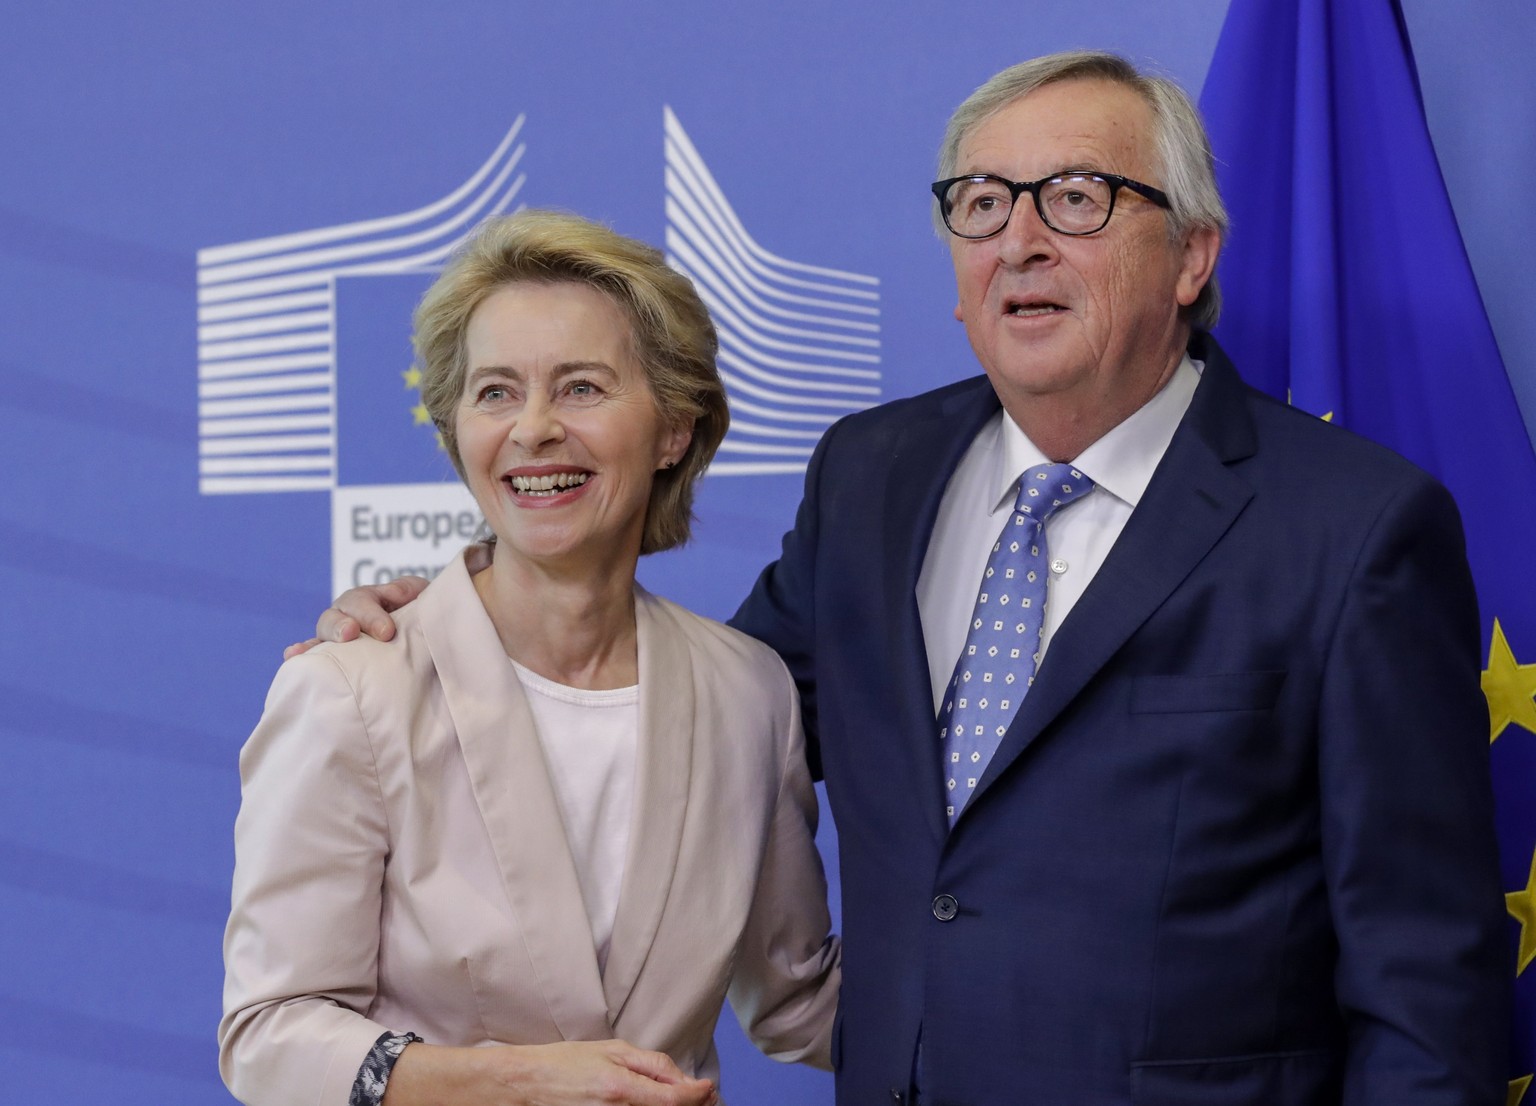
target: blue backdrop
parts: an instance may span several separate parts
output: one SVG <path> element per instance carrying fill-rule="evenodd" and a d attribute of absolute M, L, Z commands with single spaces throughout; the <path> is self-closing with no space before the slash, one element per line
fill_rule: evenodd
<path fill-rule="evenodd" d="M 972 373 L 943 246 L 931 231 L 927 188 L 948 111 L 989 74 L 1028 55 L 1084 45 L 1121 50 L 1200 90 L 1228 8 L 1226 0 L 985 7 L 794 0 L 750 9 L 702 3 L 315 3 L 114 5 L 88 2 L 67 7 L 10 6 L 0 40 L 0 462 L 6 475 L 0 505 L 0 861 L 0 1061 L 7 1103 L 226 1103 L 214 1056 L 239 746 L 255 721 L 282 644 L 304 635 L 338 583 L 442 563 L 461 540 L 464 504 L 420 416 L 409 370 L 408 310 L 445 246 L 481 213 L 522 204 L 571 208 L 663 246 L 703 287 L 721 326 L 738 430 L 702 488 L 697 542 L 642 567 L 650 586 L 709 615 L 728 615 L 774 550 L 798 498 L 797 468 L 828 417 Z M 1529 72 L 1536 12 L 1515 0 L 1404 0 L 1431 134 L 1502 357 L 1527 425 L 1536 425 L 1536 286 L 1526 255 L 1536 240 L 1536 85 Z M 721 1031 L 725 1089 L 733 1105 L 830 1102 L 830 1079 L 758 1059 L 727 1017 Z M 1536 627 L 1508 628 L 1515 655 L 1536 657 Z M 1440 274 L 1409 258 L 1400 279 L 1432 288 Z"/>

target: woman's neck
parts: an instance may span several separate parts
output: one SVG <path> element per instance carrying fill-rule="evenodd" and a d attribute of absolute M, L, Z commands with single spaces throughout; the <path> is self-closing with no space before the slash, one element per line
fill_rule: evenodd
<path fill-rule="evenodd" d="M 638 655 L 633 588 L 633 564 L 626 573 L 610 565 L 601 570 L 560 572 L 559 567 L 529 563 L 498 544 L 489 567 L 472 578 L 508 657 L 547 679 L 572 687 L 600 690 L 632 686 L 638 682 Z"/>

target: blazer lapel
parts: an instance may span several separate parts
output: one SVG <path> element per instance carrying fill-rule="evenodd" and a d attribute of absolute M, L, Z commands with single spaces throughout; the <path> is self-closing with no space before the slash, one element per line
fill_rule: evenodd
<path fill-rule="evenodd" d="M 424 635 L 438 672 L 477 803 L 499 866 L 508 902 L 552 1020 L 564 1039 L 604 1039 L 614 1036 L 598 971 L 593 937 L 563 824 L 527 699 L 468 575 L 461 553 L 418 602 Z"/>
<path fill-rule="evenodd" d="M 1206 368 L 1190 406 L 1144 494 L 1098 573 L 1052 640 L 1030 692 L 979 782 L 967 810 L 1089 683 L 1119 649 L 1222 538 L 1253 495 L 1251 486 L 1228 465 L 1252 454 L 1254 447 L 1252 424 L 1245 407 L 1244 387 L 1230 364 L 1211 341 L 1208 346 L 1192 347 L 1191 355 L 1206 360 Z"/>
<path fill-rule="evenodd" d="M 639 659 L 640 719 L 634 804 L 624 877 L 602 983 L 609 1022 L 616 1024 L 651 949 L 667 901 L 681 846 L 690 787 L 695 713 L 693 671 L 687 643 L 659 601 L 636 586 L 636 612 Z"/>
<path fill-rule="evenodd" d="M 885 472 L 883 546 L 892 556 L 885 582 L 883 609 L 893 621 L 885 637 L 893 654 L 891 692 L 898 717 L 890 731 L 907 738 L 906 755 L 911 758 L 912 776 L 920 793 L 916 801 L 936 841 L 942 843 L 949 833 L 944 810 L 943 777 L 929 667 L 916 589 L 943 494 L 957 465 L 984 423 L 1000 408 L 996 395 L 984 377 L 959 385 L 939 403 L 935 414 L 904 427 Z"/>

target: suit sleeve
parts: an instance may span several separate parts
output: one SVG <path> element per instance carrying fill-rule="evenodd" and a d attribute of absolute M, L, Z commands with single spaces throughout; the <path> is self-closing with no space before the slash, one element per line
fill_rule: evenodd
<path fill-rule="evenodd" d="M 241 753 L 242 803 L 235 830 L 236 859 L 231 912 L 225 936 L 224 1014 L 219 1027 L 220 1069 L 230 1090 L 246 1104 L 343 1106 L 373 1042 L 390 1029 L 364 1017 L 375 995 L 383 871 L 389 841 L 386 817 L 368 736 L 351 687 L 334 656 L 318 652 L 286 662 L 273 682 L 263 716 Z"/>
<path fill-rule="evenodd" d="M 806 762 L 795 690 L 780 669 L 789 705 L 783 769 L 754 898 L 739 949 L 728 997 L 742 1027 L 758 1048 L 775 1060 L 806 1063 L 829 1071 L 831 1065 L 831 1038 L 840 982 L 841 944 L 830 932 L 826 879 L 814 839 L 817 820 L 817 799 Z"/>
<path fill-rule="evenodd" d="M 815 576 L 817 546 L 821 524 L 819 494 L 822 470 L 833 441 L 843 424 L 835 423 L 821 438 L 809 463 L 803 496 L 797 511 L 794 528 L 784 535 L 780 558 L 763 570 L 752 590 L 729 624 L 771 646 L 786 663 L 799 691 L 806 757 L 813 779 L 821 779 L 816 677 Z"/>
<path fill-rule="evenodd" d="M 1346 1106 L 1497 1106 L 1504 1102 L 1511 976 L 1494 828 L 1485 703 L 1479 689 L 1480 651 L 1476 605 L 1456 508 L 1445 489 L 1424 478 L 1389 502 L 1371 528 L 1353 569 L 1327 657 L 1318 716 L 1323 854 L 1330 904 L 1340 948 L 1335 991 L 1349 1028 L 1344 1099 Z"/>

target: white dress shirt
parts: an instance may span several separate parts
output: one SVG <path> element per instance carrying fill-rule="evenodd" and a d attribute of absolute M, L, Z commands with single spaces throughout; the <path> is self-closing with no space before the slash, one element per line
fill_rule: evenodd
<path fill-rule="evenodd" d="M 928 661 L 936 713 L 963 646 L 990 551 L 1012 510 L 1021 473 L 1050 461 L 1003 410 L 976 435 L 948 482 L 936 518 L 916 590 Z M 1083 451 L 1071 464 L 1095 482 L 1094 490 L 1049 518 L 1045 526 L 1050 568 L 1041 652 L 1042 660 L 1051 640 L 1104 561 L 1145 490 L 1193 396 L 1203 365 L 1185 357 L 1163 388 L 1151 400 Z"/>

